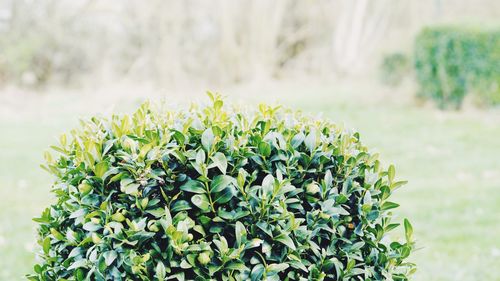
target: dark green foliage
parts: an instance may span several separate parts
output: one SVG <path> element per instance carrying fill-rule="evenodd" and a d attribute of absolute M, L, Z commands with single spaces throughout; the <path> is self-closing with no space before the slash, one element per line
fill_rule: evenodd
<path fill-rule="evenodd" d="M 390 53 L 392 54 L 385 55 L 380 66 L 380 77 L 383 83 L 392 86 L 396 86 L 400 84 L 404 78 L 408 75 L 410 68 L 410 62 L 408 58 L 405 54 L 401 53 Z"/>
<path fill-rule="evenodd" d="M 417 37 L 415 48 L 415 65 L 418 81 L 420 85 L 420 96 L 433 99 L 440 108 L 459 108 L 465 96 L 470 93 L 475 95 L 476 100 L 486 104 L 500 104 L 500 31 L 485 31 L 456 27 L 433 27 L 424 29 Z"/>
<path fill-rule="evenodd" d="M 399 225 L 391 220 L 393 209 L 400 205 L 388 201 L 393 191 L 405 182 L 396 180 L 394 167 L 383 170 L 376 154 L 371 154 L 360 142 L 358 133 L 352 133 L 324 120 L 314 120 L 292 111 L 262 105 L 257 112 L 225 108 L 219 96 L 210 95 L 211 103 L 207 106 L 192 105 L 190 109 L 174 112 L 157 109 L 145 103 L 131 116 L 114 116 L 110 119 L 96 118 L 83 122 L 81 128 L 72 131 L 72 140 L 61 137 L 57 158 L 47 155 L 47 169 L 58 178 L 53 188 L 58 201 L 45 210 L 40 218 L 35 219 L 39 224 L 40 264 L 35 265 L 31 280 L 338 280 L 406 280 L 414 270 L 414 265 L 405 261 L 413 248 L 412 227 L 405 219 L 405 236 L 396 241 L 387 233 Z"/>

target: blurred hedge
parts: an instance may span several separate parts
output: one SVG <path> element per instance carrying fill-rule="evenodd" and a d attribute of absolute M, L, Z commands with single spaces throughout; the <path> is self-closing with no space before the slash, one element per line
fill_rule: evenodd
<path fill-rule="evenodd" d="M 440 108 L 460 108 L 464 97 L 468 94 L 473 94 L 475 99 L 481 103 L 491 105 L 500 103 L 500 31 L 496 30 L 492 31 L 475 29 L 463 27 L 440 26 L 426 28 L 417 36 L 415 44 L 415 65 L 417 77 L 420 87 L 419 96 L 433 99 Z"/>

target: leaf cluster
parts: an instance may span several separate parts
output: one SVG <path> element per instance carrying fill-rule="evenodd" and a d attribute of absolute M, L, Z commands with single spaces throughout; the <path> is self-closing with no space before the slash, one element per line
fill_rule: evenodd
<path fill-rule="evenodd" d="M 414 270 L 414 265 L 405 261 L 413 248 L 412 226 L 405 220 L 406 240 L 393 240 L 387 233 L 399 225 L 391 220 L 393 210 L 399 204 L 389 201 L 390 194 L 406 182 L 396 181 L 394 165 L 384 170 L 376 156 L 361 144 L 359 134 L 351 132 L 325 120 L 316 120 L 290 110 L 262 105 L 255 111 L 225 107 L 220 96 L 210 94 L 209 105 L 193 105 L 187 110 L 171 111 L 145 102 L 134 114 L 104 118 L 92 118 L 71 132 L 71 137 L 61 136 L 54 155 L 47 152 L 45 168 L 57 178 L 52 189 L 58 200 L 37 217 L 41 262 L 35 265 L 31 280 L 277 280 L 406 280 Z"/>

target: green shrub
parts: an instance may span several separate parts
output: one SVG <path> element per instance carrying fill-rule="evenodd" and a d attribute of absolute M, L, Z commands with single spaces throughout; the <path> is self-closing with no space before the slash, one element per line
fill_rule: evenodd
<path fill-rule="evenodd" d="M 63 135 L 57 148 L 58 157 L 46 156 L 48 164 L 44 167 L 57 177 L 53 189 L 58 201 L 35 220 L 39 223 L 40 264 L 35 265 L 31 280 L 221 280 L 389 280 L 406 280 L 414 270 L 414 265 L 405 261 L 413 248 L 412 228 L 408 221 L 404 223 L 406 238 L 402 241 L 391 240 L 387 233 L 399 225 L 391 220 L 393 209 L 399 206 L 387 199 L 404 182 L 395 180 L 395 168 L 382 169 L 376 154 L 372 154 L 360 142 L 358 133 L 352 133 L 324 120 L 314 120 L 292 111 L 261 105 L 258 111 L 226 108 L 219 96 L 210 95 L 211 103 L 206 106 L 192 105 L 190 109 L 173 112 L 157 109 L 145 102 L 133 115 L 114 116 L 110 119 L 95 118 L 82 122 L 81 128 L 72 131 L 72 141 Z"/>
<path fill-rule="evenodd" d="M 391 86 L 395 86 L 399 85 L 408 74 L 410 69 L 410 62 L 408 58 L 405 54 L 401 53 L 392 53 L 384 56 L 382 62 L 380 66 L 380 77 L 383 83 Z"/>
<path fill-rule="evenodd" d="M 459 108 L 466 94 L 473 93 L 478 101 L 487 104 L 500 104 L 500 55 L 500 31 L 485 31 L 456 27 L 433 27 L 424 29 L 416 38 L 415 55 L 415 65 L 418 81 L 420 85 L 420 96 L 431 98 L 442 108 L 452 107 Z"/>

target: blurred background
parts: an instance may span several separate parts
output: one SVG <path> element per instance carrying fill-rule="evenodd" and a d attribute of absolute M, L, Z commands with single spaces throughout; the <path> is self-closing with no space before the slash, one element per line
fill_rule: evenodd
<path fill-rule="evenodd" d="M 315 115 L 319 115 L 360 131 L 365 144 L 381 154 L 385 164 L 395 163 L 400 178 L 409 180 L 409 184 L 397 192 L 394 200 L 402 205 L 396 212 L 399 220 L 407 216 L 413 223 L 419 248 L 410 259 L 419 265 L 414 280 L 500 280 L 500 101 L 500 0 L 422 0 L 418 1 L 370 0 L 195 1 L 139 0 L 0 0 L 0 280 L 20 280 L 31 271 L 37 249 L 33 219 L 53 200 L 50 191 L 52 178 L 39 168 L 44 152 L 60 134 L 78 125 L 79 119 L 99 115 L 130 112 L 144 100 L 166 100 L 173 107 L 203 100 L 205 91 L 221 92 L 229 102 L 254 105 L 262 102 L 280 104 Z"/>

